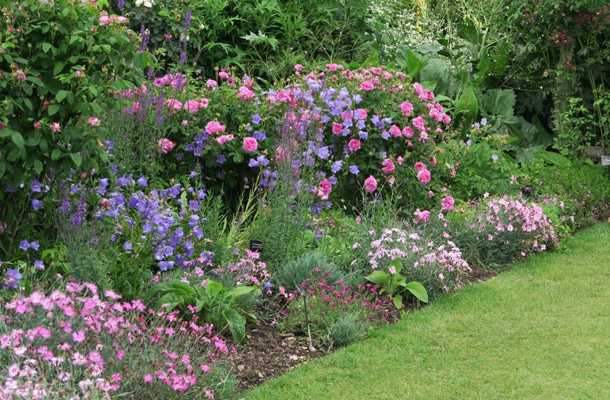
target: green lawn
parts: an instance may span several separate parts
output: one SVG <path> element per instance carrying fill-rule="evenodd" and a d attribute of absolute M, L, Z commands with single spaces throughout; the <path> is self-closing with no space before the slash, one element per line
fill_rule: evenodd
<path fill-rule="evenodd" d="M 486 282 L 473 285 L 424 309 L 406 316 L 397 324 L 374 332 L 369 339 L 307 364 L 244 395 L 248 399 L 272 400 L 321 399 L 410 399 L 436 400 L 441 399 L 545 399 L 610 399 L 610 224 L 600 224 L 565 241 L 561 250 L 533 257 L 516 265 L 514 269 Z"/>

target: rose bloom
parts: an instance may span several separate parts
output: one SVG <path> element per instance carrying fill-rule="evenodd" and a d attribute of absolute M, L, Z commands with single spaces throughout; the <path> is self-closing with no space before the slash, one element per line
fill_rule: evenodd
<path fill-rule="evenodd" d="M 243 142 L 242 149 L 247 153 L 252 153 L 256 151 L 258 147 L 258 143 L 256 138 L 252 137 L 244 137 Z"/>
<path fill-rule="evenodd" d="M 374 176 L 370 176 L 364 180 L 364 190 L 369 193 L 372 193 L 376 191 L 378 186 L 377 181 Z"/>
<path fill-rule="evenodd" d="M 237 95 L 240 100 L 244 101 L 248 101 L 252 100 L 255 96 L 255 93 L 247 87 L 245 86 L 241 86 L 243 87 L 240 87 Z"/>
<path fill-rule="evenodd" d="M 400 108 L 402 112 L 405 117 L 409 117 L 412 113 L 414 108 L 413 107 L 412 103 L 406 101 L 400 104 Z"/>
<path fill-rule="evenodd" d="M 304 68 L 302 64 L 295 64 L 294 66 L 294 70 L 297 75 L 298 75 L 302 72 L 303 68 Z"/>
<path fill-rule="evenodd" d="M 356 109 L 354 113 L 357 120 L 366 120 L 368 116 L 368 110 L 366 109 L 358 108 L 360 109 Z"/>
<path fill-rule="evenodd" d="M 54 122 L 50 124 L 50 127 L 53 133 L 59 133 L 61 131 L 61 127 L 60 123 L 56 122 Z"/>
<path fill-rule="evenodd" d="M 157 143 L 159 151 L 163 154 L 167 154 L 168 153 L 175 147 L 175 143 L 170 140 L 171 139 L 166 138 L 162 138 Z"/>
<path fill-rule="evenodd" d="M 382 161 L 382 171 L 386 174 L 390 174 L 394 172 L 395 172 L 395 166 L 392 160 L 388 158 Z"/>
<path fill-rule="evenodd" d="M 212 135 L 219 132 L 224 132 L 226 127 L 219 122 L 214 120 L 207 123 L 205 129 L 208 134 Z"/>
<path fill-rule="evenodd" d="M 370 80 L 366 80 L 360 84 L 360 89 L 366 91 L 370 91 L 374 90 L 375 86 L 374 82 Z"/>
<path fill-rule="evenodd" d="M 111 24 L 111 18 L 107 15 L 101 15 L 99 18 L 99 24 L 103 26 L 107 26 Z"/>
<path fill-rule="evenodd" d="M 230 134 L 226 135 L 222 135 L 220 136 L 216 139 L 219 144 L 223 145 L 233 140 L 234 139 L 234 135 Z"/>
<path fill-rule="evenodd" d="M 329 196 L 332 190 L 332 185 L 328 179 L 323 179 L 320 183 L 318 189 L 316 193 L 317 196 L 324 200 L 328 199 Z"/>
<path fill-rule="evenodd" d="M 426 165 L 422 162 L 416 162 L 415 164 L 415 168 L 416 172 L 420 172 L 422 170 L 427 169 Z"/>
<path fill-rule="evenodd" d="M 348 148 L 350 152 L 355 152 L 361 149 L 361 144 L 360 140 L 356 139 L 351 139 L 348 143 Z"/>
<path fill-rule="evenodd" d="M 404 127 L 402 131 L 402 135 L 407 138 L 411 138 L 415 135 L 414 134 L 413 130 L 409 127 Z"/>
<path fill-rule="evenodd" d="M 230 77 L 230 76 L 226 71 L 222 70 L 219 73 L 219 78 L 224 81 L 224 80 L 228 80 Z"/>
<path fill-rule="evenodd" d="M 418 209 L 414 212 L 415 218 L 414 222 L 417 224 L 422 223 L 427 223 L 429 220 L 431 212 L 427 210 L 421 211 Z"/>
<path fill-rule="evenodd" d="M 99 118 L 93 116 L 88 118 L 88 123 L 91 127 L 95 127 L 100 126 L 101 122 Z"/>
<path fill-rule="evenodd" d="M 400 128 L 396 125 L 392 125 L 389 131 L 392 137 L 394 137 L 394 138 L 402 136 L 402 132 Z"/>
<path fill-rule="evenodd" d="M 455 202 L 453 197 L 451 196 L 446 196 L 442 198 L 441 203 L 442 208 L 441 208 L 443 212 L 449 212 L 453 210 L 454 208 Z"/>
<path fill-rule="evenodd" d="M 427 169 L 422 169 L 417 173 L 417 177 L 421 184 L 426 185 L 431 181 L 431 174 L 429 170 Z"/>
<path fill-rule="evenodd" d="M 332 133 L 335 135 L 340 135 L 343 129 L 343 125 L 338 123 L 333 123 L 332 126 Z"/>
<path fill-rule="evenodd" d="M 177 111 L 181 110 L 183 106 L 181 102 L 179 100 L 175 99 L 168 99 L 165 104 L 166 104 L 171 111 Z"/>
<path fill-rule="evenodd" d="M 206 83 L 207 88 L 213 90 L 217 88 L 218 87 L 218 83 L 217 81 L 212 79 L 208 79 Z"/>

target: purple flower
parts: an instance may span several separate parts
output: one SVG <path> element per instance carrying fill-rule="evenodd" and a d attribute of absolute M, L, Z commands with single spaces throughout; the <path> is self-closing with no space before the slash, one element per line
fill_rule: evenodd
<path fill-rule="evenodd" d="M 257 113 L 253 115 L 252 114 L 251 123 L 255 125 L 259 125 L 261 121 L 261 116 Z"/>
<path fill-rule="evenodd" d="M 317 156 L 321 159 L 324 160 L 328 159 L 330 155 L 330 151 L 328 146 L 323 146 L 319 148 L 318 148 L 316 152 Z"/>
<path fill-rule="evenodd" d="M 41 210 L 44 206 L 44 205 L 43 201 L 36 199 L 32 199 L 31 203 L 33 211 L 37 211 Z"/>
<path fill-rule="evenodd" d="M 39 193 L 42 192 L 42 187 L 41 183 L 37 180 L 33 180 L 30 186 L 31 192 L 35 193 Z"/>
<path fill-rule="evenodd" d="M 125 187 L 129 186 L 133 184 L 133 180 L 131 177 L 127 176 L 122 176 L 117 179 L 117 185 L 121 187 Z"/>
<path fill-rule="evenodd" d="M 6 272 L 4 280 L 4 284 L 6 288 L 12 289 L 16 289 L 19 285 L 20 280 L 22 279 L 22 275 L 19 271 L 18 269 L 13 269 L 9 268 Z"/>
<path fill-rule="evenodd" d="M 123 245 L 123 249 L 124 251 L 129 253 L 130 252 L 133 250 L 133 246 L 131 242 L 129 241 L 125 241 Z"/>
<path fill-rule="evenodd" d="M 350 165 L 349 168 L 349 172 L 354 175 L 358 175 L 360 171 L 357 165 Z"/>
<path fill-rule="evenodd" d="M 27 251 L 30 247 L 30 243 L 26 240 L 22 240 L 19 245 L 19 248 L 24 251 Z"/>
<path fill-rule="evenodd" d="M 143 187 L 143 188 L 148 186 L 148 182 L 146 177 L 142 176 L 143 177 L 138 178 L 136 182 L 139 185 L 137 186 Z"/>
<path fill-rule="evenodd" d="M 219 165 L 223 165 L 226 161 L 226 156 L 222 154 L 218 156 L 217 155 L 216 162 Z"/>
<path fill-rule="evenodd" d="M 332 173 L 335 174 L 341 170 L 343 165 L 343 161 L 339 160 L 332 164 L 331 169 Z"/>
<path fill-rule="evenodd" d="M 255 131 L 253 135 L 254 138 L 258 140 L 256 141 L 264 141 L 267 137 L 265 132 L 263 131 Z"/>
<path fill-rule="evenodd" d="M 41 260 L 36 260 L 34 263 L 34 268 L 39 271 L 43 271 L 45 268 L 44 262 Z"/>

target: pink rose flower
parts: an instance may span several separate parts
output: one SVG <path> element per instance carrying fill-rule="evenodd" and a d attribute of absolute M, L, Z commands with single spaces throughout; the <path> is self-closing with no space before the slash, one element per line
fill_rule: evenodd
<path fill-rule="evenodd" d="M 365 80 L 367 81 L 363 81 L 360 85 L 360 89 L 366 91 L 370 91 L 374 90 L 375 86 L 374 82 L 371 80 Z"/>
<path fill-rule="evenodd" d="M 442 212 L 449 212 L 453 210 L 454 208 L 455 202 L 453 197 L 451 196 L 446 196 L 442 198 L 441 203 L 442 209 L 441 207 Z"/>
<path fill-rule="evenodd" d="M 418 172 L 422 170 L 427 169 L 426 165 L 422 162 L 416 162 L 415 164 L 415 168 L 416 172 Z"/>
<path fill-rule="evenodd" d="M 170 139 L 166 138 L 162 138 L 157 143 L 159 151 L 163 154 L 166 154 L 170 152 L 175 147 L 175 143 L 170 140 Z"/>
<path fill-rule="evenodd" d="M 224 81 L 228 80 L 230 77 L 229 72 L 228 74 L 225 70 L 221 70 L 219 73 L 219 78 Z"/>
<path fill-rule="evenodd" d="M 414 212 L 415 217 L 414 222 L 417 224 L 423 223 L 427 223 L 429 220 L 431 213 L 427 210 L 421 211 L 418 209 Z"/>
<path fill-rule="evenodd" d="M 366 109 L 358 108 L 360 109 L 356 109 L 354 113 L 356 119 L 359 120 L 366 120 L 368 116 L 368 110 Z"/>
<path fill-rule="evenodd" d="M 424 185 L 427 185 L 431 180 L 431 174 L 429 170 L 427 169 L 423 169 L 418 172 L 417 173 L 417 177 L 420 183 Z"/>
<path fill-rule="evenodd" d="M 332 133 L 335 135 L 340 135 L 343 129 L 343 125 L 338 123 L 333 123 L 332 126 Z"/>
<path fill-rule="evenodd" d="M 301 75 L 300 74 L 304 68 L 302 64 L 295 64 L 294 66 L 294 70 L 297 75 Z"/>
<path fill-rule="evenodd" d="M 386 174 L 392 174 L 394 171 L 395 173 L 395 166 L 392 160 L 388 158 L 386 158 L 382 163 L 382 171 Z"/>
<path fill-rule="evenodd" d="M 377 190 L 378 184 L 377 186 L 377 181 L 374 176 L 370 176 L 364 180 L 364 190 L 369 193 L 373 193 Z"/>
<path fill-rule="evenodd" d="M 219 132 L 224 132 L 226 127 L 219 122 L 214 120 L 207 123 L 205 129 L 208 134 L 211 135 L 215 134 Z"/>
<path fill-rule="evenodd" d="M 57 133 L 61 132 L 61 127 L 60 123 L 56 122 L 54 122 L 50 124 L 50 127 L 53 133 Z"/>
<path fill-rule="evenodd" d="M 100 126 L 101 122 L 99 118 L 92 116 L 90 117 L 89 117 L 87 121 L 88 123 L 91 127 L 95 127 Z"/>
<path fill-rule="evenodd" d="M 222 135 L 220 136 L 216 139 L 219 144 L 223 145 L 233 140 L 234 139 L 234 135 L 233 134 L 230 134 L 226 135 Z"/>
<path fill-rule="evenodd" d="M 332 186 L 331 182 L 327 179 L 323 179 L 320 183 L 316 193 L 317 196 L 324 200 L 328 199 L 329 196 L 332 190 Z"/>
<path fill-rule="evenodd" d="M 165 103 L 166 105 L 170 110 L 170 111 L 175 112 L 181 110 L 183 105 L 182 104 L 179 100 L 175 99 L 167 99 Z"/>
<path fill-rule="evenodd" d="M 421 116 L 415 117 L 412 121 L 413 126 L 419 130 L 420 132 L 425 131 L 425 121 L 423 117 Z"/>
<path fill-rule="evenodd" d="M 357 139 L 351 139 L 348 143 L 348 148 L 350 152 L 355 152 L 361 149 L 361 141 Z"/>
<path fill-rule="evenodd" d="M 217 81 L 212 79 L 208 79 L 206 82 L 206 87 L 209 89 L 213 90 L 217 88 L 218 87 L 218 83 Z"/>
<path fill-rule="evenodd" d="M 240 87 L 237 95 L 240 100 L 244 101 L 248 101 L 252 100 L 255 96 L 255 94 L 252 90 L 245 86 L 241 86 L 243 87 Z"/>
<path fill-rule="evenodd" d="M 400 128 L 396 125 L 392 125 L 390 128 L 389 132 L 392 137 L 397 138 L 395 137 L 400 137 L 402 136 L 402 132 Z"/>
<path fill-rule="evenodd" d="M 404 127 L 402 131 L 402 136 L 407 138 L 411 138 L 414 136 L 414 132 L 413 132 L 412 128 L 408 127 Z"/>
<path fill-rule="evenodd" d="M 405 117 L 409 117 L 412 113 L 414 109 L 414 108 L 411 102 L 406 101 L 400 104 L 400 108 L 402 112 Z"/>
<path fill-rule="evenodd" d="M 242 150 L 247 153 L 252 153 L 256 151 L 258 147 L 258 143 L 256 138 L 252 137 L 245 137 L 243 140 Z"/>

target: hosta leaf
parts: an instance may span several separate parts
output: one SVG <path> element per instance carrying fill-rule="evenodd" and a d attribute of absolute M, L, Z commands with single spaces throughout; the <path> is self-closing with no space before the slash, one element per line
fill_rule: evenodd
<path fill-rule="evenodd" d="M 421 283 L 414 281 L 408 283 L 405 287 L 409 292 L 419 300 L 425 303 L 427 303 L 429 300 L 428 294 L 425 288 Z"/>

